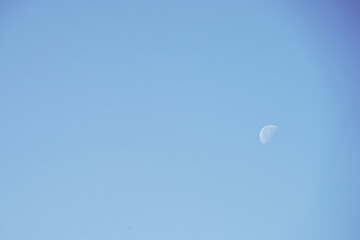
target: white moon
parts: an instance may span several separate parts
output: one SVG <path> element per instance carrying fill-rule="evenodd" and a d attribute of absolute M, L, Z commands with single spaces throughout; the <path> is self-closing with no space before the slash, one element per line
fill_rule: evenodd
<path fill-rule="evenodd" d="M 274 125 L 268 125 L 264 126 L 261 130 L 259 135 L 260 139 L 260 141 L 264 144 L 266 144 L 269 140 L 270 142 L 270 140 L 276 131 L 277 129 L 278 128 Z"/>

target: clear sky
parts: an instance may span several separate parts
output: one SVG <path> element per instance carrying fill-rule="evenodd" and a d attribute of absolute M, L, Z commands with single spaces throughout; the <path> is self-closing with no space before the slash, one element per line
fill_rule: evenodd
<path fill-rule="evenodd" d="M 9 240 L 108 240 L 112 239 L 135 240 L 233 240 L 360 240 L 360 127 L 360 69 L 360 21 L 356 14 L 360 8 L 352 1 L 330 0 L 325 6 L 319 1 L 250 1 L 110 1 L 44 1 L 0 1 L 0 239 Z M 259 141 L 259 130 L 269 123 L 279 128 L 267 145 Z"/>

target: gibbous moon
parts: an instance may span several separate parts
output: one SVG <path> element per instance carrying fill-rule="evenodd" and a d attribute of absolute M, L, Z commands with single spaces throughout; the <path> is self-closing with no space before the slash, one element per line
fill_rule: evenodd
<path fill-rule="evenodd" d="M 276 132 L 277 128 L 275 125 L 268 125 L 264 126 L 261 130 L 259 135 L 260 139 L 260 141 L 264 144 L 265 144 L 269 141 L 270 141 L 275 132 Z"/>

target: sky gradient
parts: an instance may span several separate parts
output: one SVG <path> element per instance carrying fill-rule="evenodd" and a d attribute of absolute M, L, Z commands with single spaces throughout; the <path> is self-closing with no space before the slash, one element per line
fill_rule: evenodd
<path fill-rule="evenodd" d="M 200 240 L 231 239 L 256 240 L 262 239 L 290 240 L 358 240 L 360 217 L 360 82 L 360 25 L 359 4 L 353 1 L 287 1 L 71 1 L 0 1 L 0 239 L 14 240 L 77 239 L 175 240 L 192 239 Z M 261 144 L 258 131 L 267 124 L 277 125 L 277 131 L 267 144 Z"/>

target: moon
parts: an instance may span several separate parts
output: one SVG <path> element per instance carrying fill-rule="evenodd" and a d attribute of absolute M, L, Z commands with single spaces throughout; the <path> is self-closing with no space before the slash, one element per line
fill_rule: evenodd
<path fill-rule="evenodd" d="M 259 135 L 260 139 L 260 141 L 264 144 L 265 144 L 270 141 L 272 137 L 275 133 L 277 129 L 277 126 L 273 125 L 269 124 L 271 125 L 267 125 L 262 128 Z"/>

